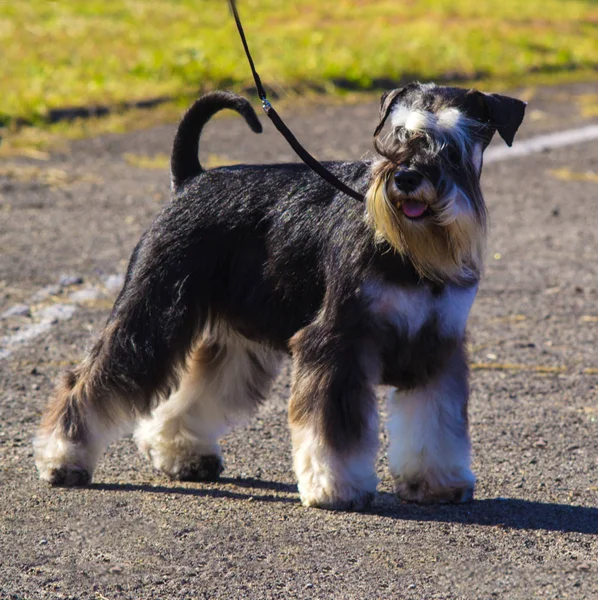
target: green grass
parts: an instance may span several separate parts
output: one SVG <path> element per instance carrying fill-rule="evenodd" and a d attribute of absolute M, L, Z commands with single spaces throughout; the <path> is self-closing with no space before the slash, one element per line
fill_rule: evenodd
<path fill-rule="evenodd" d="M 593 0 L 380 0 L 239 0 L 239 7 L 258 69 L 266 83 L 282 93 L 315 88 L 331 92 L 343 88 L 370 89 L 383 80 L 400 82 L 408 78 L 435 79 L 499 80 L 512 85 L 525 81 L 531 73 L 548 75 L 554 82 L 578 73 L 588 77 L 598 70 L 598 4 Z M 209 89 L 221 87 L 243 89 L 253 83 L 225 0 L 29 0 L 0 3 L 0 70 L 3 79 L 0 97 L 0 123 L 10 126 L 18 118 L 41 124 L 51 109 L 68 106 L 109 105 L 164 96 L 179 99 Z"/>

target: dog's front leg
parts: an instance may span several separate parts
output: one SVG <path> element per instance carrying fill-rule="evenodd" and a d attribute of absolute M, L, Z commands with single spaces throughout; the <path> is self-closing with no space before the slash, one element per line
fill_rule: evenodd
<path fill-rule="evenodd" d="M 464 502 L 473 499 L 475 477 L 470 468 L 470 443 L 468 431 L 467 405 L 468 401 L 468 370 L 463 350 L 458 349 L 438 378 L 424 386 L 406 392 L 394 390 L 390 393 L 388 408 L 389 415 L 388 428 L 390 441 L 388 453 L 389 468 L 393 477 L 396 493 L 404 500 L 428 504 L 433 503 Z"/>
<path fill-rule="evenodd" d="M 367 343 L 358 336 L 345 339 L 340 331 L 334 332 L 322 326 L 312 325 L 299 332 L 292 341 L 294 368 L 289 417 L 293 443 L 293 459 L 302 503 L 306 506 L 340 510 L 359 510 L 368 506 L 376 490 L 375 460 L 378 448 L 378 419 L 374 388 L 378 377 L 377 359 Z"/>

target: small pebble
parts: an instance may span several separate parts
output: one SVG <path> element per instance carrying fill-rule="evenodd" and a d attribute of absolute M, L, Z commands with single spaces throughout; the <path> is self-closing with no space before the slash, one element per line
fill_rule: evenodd
<path fill-rule="evenodd" d="M 121 573 L 124 571 L 123 567 L 119 565 L 113 565 L 109 570 L 110 573 L 117 573 L 115 574 Z"/>
<path fill-rule="evenodd" d="M 96 300 L 100 296 L 100 292 L 97 288 L 92 288 L 84 289 L 86 288 L 73 291 L 69 296 L 69 300 L 76 302 L 83 302 Z"/>
<path fill-rule="evenodd" d="M 108 290 L 116 292 L 120 290 L 124 283 L 124 275 L 110 275 L 104 279 L 104 285 Z"/>
<path fill-rule="evenodd" d="M 416 587 L 416 585 L 414 584 L 410 584 L 408 587 L 408 589 L 415 589 Z"/>
<path fill-rule="evenodd" d="M 78 285 L 82 284 L 84 280 L 81 276 L 71 275 L 65 275 L 60 278 L 59 283 L 60 286 L 65 287 L 73 285 Z"/>

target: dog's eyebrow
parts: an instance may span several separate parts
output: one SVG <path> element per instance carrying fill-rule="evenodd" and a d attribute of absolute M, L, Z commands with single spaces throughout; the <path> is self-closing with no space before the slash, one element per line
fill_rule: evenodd
<path fill-rule="evenodd" d="M 391 122 L 394 127 L 403 127 L 408 130 L 413 131 L 436 131 L 447 134 L 460 127 L 462 123 L 468 119 L 456 107 L 450 107 L 444 108 L 437 112 L 407 106 L 403 104 L 397 104 L 391 114 Z"/>
<path fill-rule="evenodd" d="M 403 130 L 407 132 L 424 134 L 443 145 L 450 144 L 455 144 L 464 156 L 475 142 L 484 137 L 480 135 L 485 128 L 484 124 L 470 117 L 456 106 L 446 105 L 435 111 L 420 107 L 406 104 L 398 103 L 393 109 L 390 116 L 392 125 L 395 130 Z"/>

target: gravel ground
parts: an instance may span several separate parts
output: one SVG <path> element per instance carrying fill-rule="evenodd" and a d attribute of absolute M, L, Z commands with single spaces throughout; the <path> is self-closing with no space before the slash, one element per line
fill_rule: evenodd
<path fill-rule="evenodd" d="M 392 494 L 383 451 L 379 459 L 380 492 L 370 512 L 353 514 L 304 509 L 299 503 L 292 471 L 286 413 L 290 371 L 286 364 L 269 401 L 254 420 L 225 439 L 225 477 L 216 484 L 173 483 L 151 469 L 128 438 L 110 446 L 88 489 L 51 489 L 37 480 L 30 441 L 57 372 L 77 360 L 106 317 L 119 280 L 135 241 L 168 196 L 168 172 L 131 166 L 124 154 L 153 155 L 170 152 L 172 125 L 135 133 L 78 142 L 44 162 L 14 159 L 0 166 L 0 598 L 177 598 L 303 598 L 308 599 L 383 598 L 467 599 L 492 598 L 598 599 L 598 363 L 598 248 L 597 243 L 598 141 L 486 165 L 483 181 L 491 216 L 487 272 L 472 313 L 469 326 L 473 362 L 471 416 L 475 471 L 479 479 L 476 501 L 468 505 L 422 507 L 400 503 Z M 303 107 L 288 115 L 288 124 L 319 158 L 356 158 L 369 152 L 378 107 L 374 105 Z M 269 124 L 261 137 L 253 135 L 239 118 L 214 120 L 203 137 L 204 160 L 256 162 L 294 160 L 293 154 Z M 595 84 L 519 91 L 531 101 L 520 139 L 591 122 L 588 104 L 597 91 Z"/>

